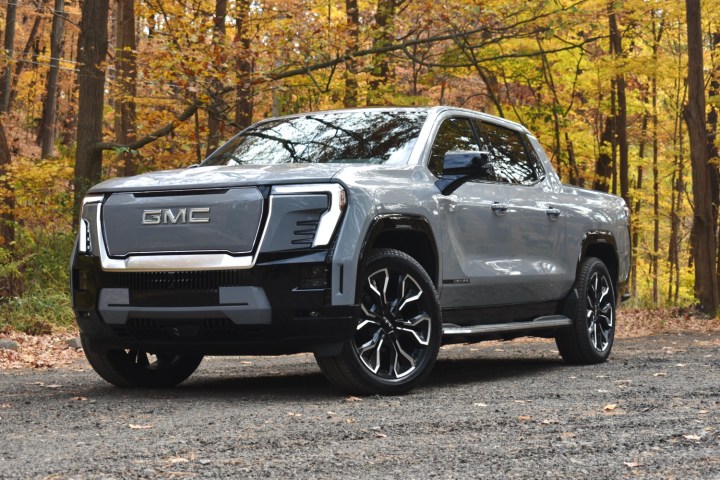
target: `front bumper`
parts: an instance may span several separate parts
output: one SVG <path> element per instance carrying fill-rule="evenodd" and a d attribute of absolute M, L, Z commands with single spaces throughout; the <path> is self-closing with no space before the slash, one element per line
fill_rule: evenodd
<path fill-rule="evenodd" d="M 258 262 L 252 269 L 181 272 L 104 272 L 97 257 L 75 255 L 72 267 L 72 284 L 73 306 L 82 335 L 92 349 L 137 348 L 152 352 L 175 352 L 222 355 L 231 354 L 279 354 L 311 351 L 321 355 L 333 355 L 339 353 L 343 343 L 354 331 L 359 313 L 357 306 L 332 306 L 330 300 L 328 264 L 318 261 L 319 255 L 315 254 L 307 257 Z"/>

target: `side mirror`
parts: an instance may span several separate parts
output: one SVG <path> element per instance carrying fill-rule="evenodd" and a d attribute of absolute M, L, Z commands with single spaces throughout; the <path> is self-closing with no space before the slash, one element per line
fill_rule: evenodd
<path fill-rule="evenodd" d="M 488 151 L 447 151 L 443 160 L 443 176 L 435 182 L 436 186 L 445 195 L 451 194 L 464 183 L 471 179 L 490 179 L 494 177 L 494 169 L 490 159 L 490 155 Z"/>
<path fill-rule="evenodd" d="M 489 177 L 492 173 L 492 165 L 490 162 L 490 156 L 488 151 L 447 151 L 444 157 L 443 164 L 443 175 L 468 175 L 474 177 Z"/>

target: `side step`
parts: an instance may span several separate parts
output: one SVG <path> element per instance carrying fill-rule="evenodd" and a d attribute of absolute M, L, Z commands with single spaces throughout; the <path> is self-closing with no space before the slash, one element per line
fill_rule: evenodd
<path fill-rule="evenodd" d="M 572 319 L 561 315 L 551 315 L 539 317 L 531 321 L 481 325 L 465 326 L 460 326 L 453 324 L 443 324 L 443 335 L 471 335 L 508 332 L 568 326 L 572 325 Z"/>

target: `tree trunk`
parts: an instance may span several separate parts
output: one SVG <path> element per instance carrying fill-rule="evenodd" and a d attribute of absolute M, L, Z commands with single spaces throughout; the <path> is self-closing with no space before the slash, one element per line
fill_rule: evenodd
<path fill-rule="evenodd" d="M 640 141 L 638 152 L 640 163 L 637 167 L 637 179 L 635 187 L 635 192 L 641 192 L 643 188 L 644 164 L 646 145 L 648 121 L 648 113 L 645 112 L 642 119 Z M 633 250 L 633 254 L 631 258 L 631 293 L 634 298 L 637 298 L 637 264 L 639 251 L 638 247 L 639 241 L 639 230 L 637 225 L 633 225 L 631 246 Z M 642 208 L 641 195 L 637 195 L 634 204 L 632 215 L 633 218 L 638 219 Z M 643 104 L 647 101 L 645 90 L 643 88 Z"/>
<path fill-rule="evenodd" d="M 102 141 L 102 132 L 105 82 L 105 72 L 100 68 L 106 57 L 108 44 L 108 20 L 109 0 L 83 1 L 78 44 L 78 79 L 79 89 L 77 139 L 77 147 L 74 182 L 74 220 L 77 224 L 83 199 L 89 187 L 100 180 L 102 165 L 102 151 L 93 145 Z"/>
<path fill-rule="evenodd" d="M 367 99 L 367 105 L 375 105 L 387 103 L 384 99 L 385 89 L 391 76 L 389 57 L 387 53 L 381 53 L 374 56 L 371 62 L 371 74 L 369 82 L 369 89 Z M 392 44 L 392 33 L 394 20 L 396 0 L 377 0 L 377 4 L 375 16 L 375 25 L 373 35 L 373 49 Z"/>
<path fill-rule="evenodd" d="M 59 60 L 62 55 L 62 40 L 64 29 L 65 14 L 64 11 L 64 0 L 55 0 L 54 8 L 55 12 L 52 23 L 51 38 L 51 53 L 50 66 L 46 83 L 46 97 L 43 109 L 43 114 L 40 125 L 40 138 L 41 154 L 42 158 L 47 158 L 52 156 L 55 136 L 55 127 L 57 112 L 57 99 L 59 68 Z"/>
<path fill-rule="evenodd" d="M 346 29 L 348 36 L 348 41 L 346 49 L 346 54 L 357 50 L 359 42 L 359 12 L 357 0 L 345 0 L 346 12 Z M 345 65 L 345 78 L 344 107 L 358 107 L 357 63 L 356 59 L 349 59 Z"/>
<path fill-rule="evenodd" d="M 117 76 L 118 94 L 115 105 L 115 119 L 114 126 L 117 142 L 123 144 L 133 143 L 136 139 L 136 111 L 135 98 L 137 94 L 137 62 L 136 57 L 137 43 L 136 38 L 134 0 L 118 0 L 116 28 L 116 53 L 115 60 Z M 124 162 L 124 176 L 136 175 L 138 171 L 137 157 L 135 153 L 127 151 L 121 154 L 121 158 Z"/>
<path fill-rule="evenodd" d="M 254 69 L 254 65 L 250 55 L 250 49 L 251 41 L 249 35 L 249 24 L 250 0 L 238 0 L 236 3 L 237 12 L 236 17 L 236 28 L 237 36 L 236 41 L 242 45 L 236 63 L 240 77 L 239 85 L 236 91 L 235 122 L 239 128 L 245 128 L 252 124 L 253 113 L 254 105 L 253 101 L 252 74 Z"/>
<path fill-rule="evenodd" d="M 709 158 L 716 159 L 720 156 L 717 145 L 718 125 L 718 109 L 715 103 L 713 103 L 707 115 L 707 124 L 709 131 L 708 140 Z M 708 94 L 711 99 L 720 96 L 720 62 L 714 66 Z M 718 250 L 717 255 L 720 260 L 720 243 L 718 236 L 720 225 L 718 215 L 717 205 L 715 205 L 714 211 L 716 226 L 716 242 Z M 713 43 L 713 50 L 717 50 L 720 45 L 720 32 L 717 32 L 712 35 Z M 718 286 L 720 289 L 720 261 L 718 261 L 716 275 L 718 279 Z M 717 185 L 715 185 L 715 199 L 718 196 Z M 716 162 L 715 169 L 719 168 Z"/>
<path fill-rule="evenodd" d="M 615 119 L 615 138 L 619 154 L 619 166 L 620 194 L 625 201 L 627 205 L 631 204 L 629 196 L 629 159 L 627 133 L 627 116 L 626 83 L 624 73 L 616 73 L 615 80 L 617 99 L 617 115 Z M 615 11 L 611 2 L 609 9 L 610 39 L 616 64 L 624 54 L 622 48 L 622 38 L 618 26 Z"/>
<path fill-rule="evenodd" d="M 659 197 L 660 193 L 659 189 L 660 185 L 658 157 L 658 120 L 657 97 L 657 79 L 653 76 L 651 85 L 652 109 L 652 142 L 653 154 L 652 161 L 653 183 L 653 237 L 652 268 L 652 297 L 654 305 L 658 307 L 659 301 L 658 285 L 660 246 L 660 232 Z"/>
<path fill-rule="evenodd" d="M 17 1 L 8 1 L 6 12 L 6 27 L 4 35 L 4 46 L 5 54 L 8 60 L 7 65 L 0 80 L 0 111 L 5 113 L 9 112 L 14 53 L 14 45 L 16 21 Z"/>
<path fill-rule="evenodd" d="M 39 41 L 38 34 L 43 18 L 40 14 L 43 8 L 43 3 L 47 0 L 43 0 L 43 2 L 38 4 L 37 13 L 34 19 L 24 48 L 20 57 L 15 63 L 14 73 L 11 80 L 10 95 L 8 109 L 11 109 L 17 94 L 17 84 L 24 67 L 28 64 L 32 65 L 32 68 L 37 68 L 37 65 L 32 62 L 36 62 L 39 46 Z M 26 60 L 30 54 L 32 49 L 34 52 L 31 63 Z"/>
<path fill-rule="evenodd" d="M 606 152 L 601 151 L 596 161 L 595 172 L 595 178 L 593 184 L 593 189 L 598 191 L 609 192 L 610 188 L 608 181 L 612 174 L 612 157 Z M 601 150 L 603 146 L 612 142 L 613 132 L 613 120 L 612 115 L 606 117 L 605 126 L 601 135 L 600 142 Z"/>
<path fill-rule="evenodd" d="M 216 78 L 211 81 L 210 94 L 212 99 L 211 103 L 208 107 L 208 138 L 206 150 L 206 156 L 209 156 L 219 145 L 222 134 L 221 132 L 222 124 L 220 117 L 223 104 L 222 85 L 219 79 Z M 224 45 L 226 32 L 225 21 L 227 14 L 227 0 L 216 0 L 215 6 L 214 23 L 214 32 L 213 43 L 220 46 L 224 49 Z"/>
<path fill-rule="evenodd" d="M 1 202 L 2 210 L 0 213 L 0 244 L 7 248 L 10 247 L 15 238 L 15 230 L 14 213 L 15 201 L 13 187 L 7 177 L 9 168 L 11 161 L 11 156 L 3 125 L 0 122 L 0 189 L 5 191 Z"/>
<path fill-rule="evenodd" d="M 717 175 L 717 170 L 709 163 L 708 138 L 705 122 L 706 105 L 705 100 L 703 67 L 703 51 L 700 0 L 686 0 L 687 13 L 688 57 L 688 103 L 684 111 L 690 143 L 694 208 L 693 226 L 695 277 L 695 294 L 700 304 L 700 310 L 715 315 L 720 304 L 716 271 L 716 255 L 715 222 L 713 222 L 713 203 L 717 200 L 713 197 L 712 178 Z"/>

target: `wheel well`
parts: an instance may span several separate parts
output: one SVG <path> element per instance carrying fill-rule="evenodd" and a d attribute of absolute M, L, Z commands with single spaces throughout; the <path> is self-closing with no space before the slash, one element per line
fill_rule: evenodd
<path fill-rule="evenodd" d="M 420 231 L 398 230 L 386 230 L 379 233 L 372 244 L 371 248 L 391 248 L 402 251 L 411 256 L 423 267 L 437 288 L 437 263 L 432 245 L 426 234 Z"/>
<path fill-rule="evenodd" d="M 610 275 L 615 290 L 617 293 L 618 285 L 618 273 L 619 265 L 616 253 L 614 247 L 607 243 L 595 243 L 597 244 L 592 244 L 587 247 L 585 253 L 584 258 L 591 257 L 595 257 L 601 260 L 605 265 Z"/>

